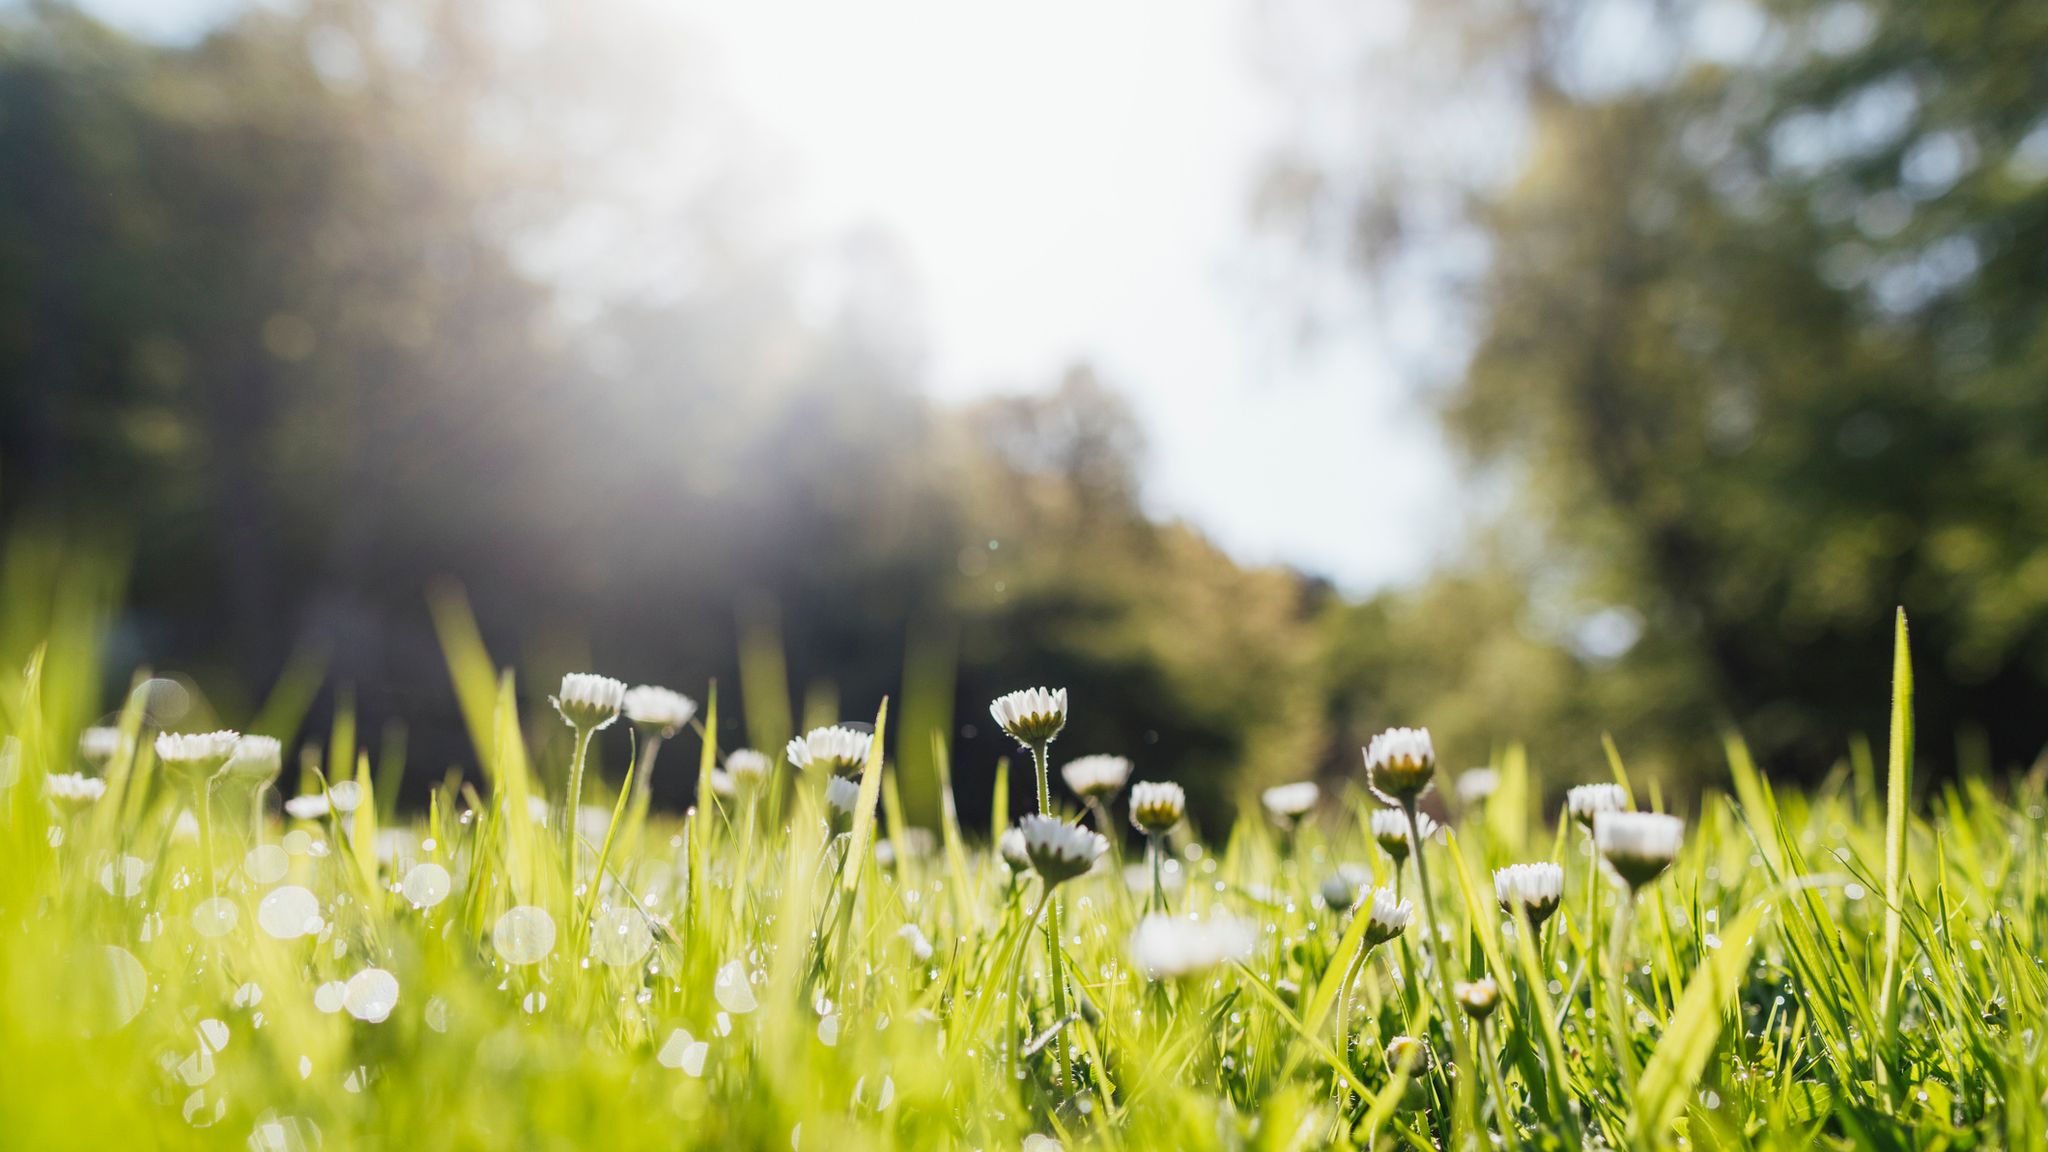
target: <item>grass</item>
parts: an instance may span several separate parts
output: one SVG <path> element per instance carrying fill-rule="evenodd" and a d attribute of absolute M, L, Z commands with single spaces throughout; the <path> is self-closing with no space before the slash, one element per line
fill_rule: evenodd
<path fill-rule="evenodd" d="M 189 803 L 155 764 L 140 691 L 119 713 L 134 751 L 94 768 L 109 789 L 98 802 L 60 811 L 44 798 L 44 775 L 79 769 L 78 731 L 98 713 L 81 669 L 103 617 L 64 620 L 38 658 L 0 683 L 0 820 L 0 1128 L 8 1147 L 634 1149 L 1084 1148 L 2041 1148 L 2048 1140 L 2043 1034 L 2048 885 L 2042 780 L 1960 780 L 1911 803 L 1909 665 L 1902 622 L 1889 780 L 1846 768 L 1811 793 L 1776 789 L 1732 739 L 1728 787 L 1689 801 L 1685 846 L 1671 869 L 1633 895 L 1600 869 L 1588 833 L 1539 800 L 1579 779 L 1542 779 L 1512 751 L 1493 797 L 1466 808 L 1431 795 L 1450 828 L 1425 848 L 1436 905 L 1392 942 L 1368 948 L 1360 919 L 1319 895 L 1342 863 L 1414 898 L 1420 889 L 1362 831 L 1373 800 L 1352 782 L 1292 834 L 1249 816 L 1204 838 L 1183 826 L 1169 841 L 1174 914 L 1238 916 L 1258 929 L 1250 953 L 1183 978 L 1154 982 L 1135 969 L 1126 946 L 1153 888 L 1143 857 L 1059 887 L 1066 989 L 1053 986 L 1038 884 L 984 849 L 1002 827 L 960 828 L 947 789 L 959 766 L 932 743 L 943 824 L 929 842 L 902 827 L 880 741 L 864 766 L 851 831 L 829 836 L 818 781 L 781 767 L 771 785 L 679 815 L 646 810 L 625 781 L 585 780 L 595 813 L 568 848 L 532 811 L 562 797 L 564 729 L 495 667 L 457 598 L 441 596 L 436 617 L 476 752 L 478 779 L 443 781 L 424 814 L 395 819 L 389 772 L 341 721 L 307 786 L 353 782 L 362 799 L 352 812 L 301 821 L 212 798 L 215 877 L 204 876 L 205 844 L 178 828 Z M 1533 858 L 1563 865 L 1564 902 L 1539 934 L 1495 904 L 1490 868 Z M 651 767 L 709 784 L 724 751 L 680 733 Z M 1453 982 L 1494 978 L 1500 1002 L 1482 1022 L 1454 1006 Z M 605 761 L 647 767 L 623 722 L 595 735 Z M 1428 1055 L 1388 1061 L 1390 1039 L 1422 1037 Z M 205 902 L 215 887 L 234 910 L 232 928 Z M 1594 776 L 1627 781 L 1621 754 Z M 291 707 L 264 710 L 289 735 Z"/>

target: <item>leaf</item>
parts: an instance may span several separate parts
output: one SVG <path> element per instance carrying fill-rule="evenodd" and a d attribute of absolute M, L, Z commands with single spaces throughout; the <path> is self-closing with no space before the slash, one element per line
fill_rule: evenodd
<path fill-rule="evenodd" d="M 855 893 L 872 837 L 876 808 L 881 786 L 883 753 L 889 700 L 884 697 L 879 708 L 867 758 L 863 766 L 860 791 L 842 873 L 842 890 L 849 899 Z"/>
<path fill-rule="evenodd" d="M 429 590 L 428 603 L 458 703 L 482 769 L 489 776 L 496 772 L 498 746 L 496 716 L 499 677 L 462 588 L 452 582 L 438 582 Z"/>

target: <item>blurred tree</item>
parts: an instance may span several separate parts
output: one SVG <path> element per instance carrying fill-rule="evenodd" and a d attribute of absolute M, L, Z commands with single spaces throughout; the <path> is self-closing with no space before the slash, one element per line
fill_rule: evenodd
<path fill-rule="evenodd" d="M 946 638 L 939 660 L 957 659 L 952 713 L 974 729 L 957 758 L 967 813 L 977 812 L 1003 744 L 984 720 L 990 697 L 1031 680 L 1071 686 L 1076 720 L 1061 749 L 1133 754 L 1145 774 L 1187 780 L 1200 813 L 1214 815 L 1241 763 L 1265 779 L 1307 774 L 1321 748 L 1317 588 L 1288 572 L 1243 572 L 1187 526 L 1153 524 L 1137 505 L 1130 418 L 1082 374 L 1055 395 L 957 412 L 932 405 L 916 387 L 917 337 L 904 323 L 911 279 L 885 238 L 857 235 L 822 255 L 785 240 L 748 143 L 695 81 L 688 35 L 631 0 L 544 11 L 474 0 L 321 0 L 291 9 L 256 8 L 189 47 L 137 44 L 55 4 L 10 15 L 0 38 L 0 516 L 98 519 L 130 534 L 137 568 L 125 642 L 113 659 L 195 672 L 229 721 L 246 716 L 292 650 L 324 652 L 333 683 L 352 686 L 367 732 L 402 716 L 426 775 L 468 758 L 422 597 L 431 580 L 450 575 L 468 587 L 487 639 L 536 702 L 562 672 L 584 666 L 693 691 L 719 679 L 723 745 L 742 741 L 735 615 L 776 606 L 793 686 L 859 720 L 902 680 L 908 634 Z M 654 783 L 665 798 L 688 790 L 678 772 Z M 538 707 L 540 738 L 563 738 Z"/>
<path fill-rule="evenodd" d="M 1313 776 L 1324 758 L 1322 624 L 1332 597 L 1325 588 L 1284 569 L 1242 569 L 1191 527 L 1147 519 L 1136 502 L 1135 470 L 1142 451 L 1141 437 L 1128 411 L 1085 369 L 1075 369 L 1053 395 L 989 401 L 968 415 L 966 452 L 996 451 L 979 467 L 962 468 L 969 519 L 986 537 L 965 541 L 958 560 L 964 616 L 962 714 L 979 734 L 962 748 L 988 758 L 1015 749 L 986 719 L 986 701 L 1009 689 L 1044 683 L 1068 686 L 1073 702 L 1069 728 L 1055 747 L 1055 763 L 1094 752 L 1129 756 L 1140 778 L 1183 781 L 1194 817 L 1220 827 L 1243 789 Z M 1027 785 L 1020 772 L 1012 781 L 1021 800 Z"/>
<path fill-rule="evenodd" d="M 1478 464 L 1516 490 L 1510 518 L 1538 530 L 1537 563 L 1475 565 L 1521 583 L 1485 596 L 1485 636 L 1435 607 L 1477 592 L 1454 583 L 1384 605 L 1359 623 L 1366 649 L 1416 629 L 1474 666 L 1416 712 L 1466 714 L 1476 703 L 1462 686 L 1512 675 L 1538 697 L 1491 715 L 1499 738 L 1540 723 L 1529 712 L 1655 720 L 1641 731 L 1657 761 L 1703 771 L 1718 758 L 1712 729 L 1731 720 L 1781 766 L 1814 770 L 1840 755 L 1848 731 L 1882 731 L 1892 606 L 1911 612 L 1921 661 L 1922 743 L 1938 764 L 1977 725 L 2006 764 L 2037 755 L 2048 731 L 2048 303 L 2048 9 L 2026 4 L 1926 4 L 1903 0 L 1701 3 L 1464 3 L 1415 9 L 1416 28 L 1370 83 L 1419 87 L 1397 159 L 1376 167 L 1306 151 L 1279 165 L 1267 206 L 1296 220 L 1348 219 L 1353 252 L 1384 288 L 1451 287 L 1448 325 L 1474 331 L 1470 362 L 1438 362 L 1447 416 Z M 1548 614 L 1550 656 L 1499 639 L 1519 622 Z"/>

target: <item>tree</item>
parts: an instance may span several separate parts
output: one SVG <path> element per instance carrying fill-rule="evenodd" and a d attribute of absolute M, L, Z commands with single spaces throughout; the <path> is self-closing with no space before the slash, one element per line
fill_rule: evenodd
<path fill-rule="evenodd" d="M 2048 736 L 2048 489 L 2048 141 L 2048 14 L 2023 5 L 1780 2 L 1730 15 L 1728 5 L 1454 5 L 1417 34 L 1454 52 L 1409 51 L 1429 63 L 1462 62 L 1433 79 L 1454 93 L 1428 122 L 1441 132 L 1479 116 L 1525 142 L 1512 164 L 1385 179 L 1347 199 L 1365 266 L 1381 275 L 1408 272 L 1443 238 L 1476 230 L 1490 255 L 1476 274 L 1449 282 L 1476 335 L 1470 360 L 1446 376 L 1444 412 L 1477 464 L 1515 478 L 1514 518 L 1541 530 L 1538 600 L 1566 585 L 1580 613 L 1619 608 L 1642 620 L 1642 643 L 1615 661 L 1580 663 L 1612 684 L 1639 684 L 1637 715 L 1679 709 L 1696 717 L 1656 742 L 1666 763 L 1700 771 L 1717 755 L 1700 730 L 1732 722 L 1781 765 L 1814 771 L 1839 756 L 1846 733 L 1881 727 L 1892 607 L 1911 612 L 1922 662 L 1923 744 L 1936 753 L 1980 727 L 2001 762 L 2032 758 Z"/>

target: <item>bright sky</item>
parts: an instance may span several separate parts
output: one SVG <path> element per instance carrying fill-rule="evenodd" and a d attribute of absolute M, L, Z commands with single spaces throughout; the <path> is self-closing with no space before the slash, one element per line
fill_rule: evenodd
<path fill-rule="evenodd" d="M 1143 479 L 1153 512 L 1192 520 L 1241 560 L 1291 562 L 1359 591 L 1417 577 L 1456 532 L 1452 471 L 1435 429 L 1364 334 L 1319 343 L 1312 353 L 1288 339 L 1290 312 L 1272 296 L 1274 254 L 1247 238 L 1247 191 L 1281 125 L 1281 105 L 1250 65 L 1250 0 L 1046 0 L 1000 5 L 941 0 L 684 0 L 740 106 L 772 136 L 792 177 L 800 227 L 824 244 L 849 229 L 878 227 L 897 237 L 918 276 L 935 393 L 950 398 L 1052 386 L 1065 366 L 1084 359 L 1133 403 L 1151 443 Z M 233 8 L 237 0 L 91 0 L 101 14 L 163 34 L 167 8 L 192 14 Z"/>
<path fill-rule="evenodd" d="M 1412 402 L 1365 337 L 1305 350 L 1287 338 L 1286 308 L 1260 296 L 1257 247 L 1247 239 L 1247 191 L 1278 128 L 1279 107 L 1246 58 L 1248 7 L 1232 0 L 1185 0 L 1168 8 L 1125 0 L 1041 0 L 1002 7 L 945 0 L 864 0 L 859 4 L 698 0 L 691 9 L 711 37 L 737 99 L 787 147 L 807 223 L 821 232 L 877 224 L 900 238 L 921 278 L 936 392 L 949 397 L 1049 386 L 1065 365 L 1084 358 L 1132 401 L 1148 433 L 1147 496 L 1155 512 L 1191 519 L 1242 559 L 1297 563 L 1357 590 L 1415 577 L 1450 538 L 1453 477 L 1432 420 Z"/>

